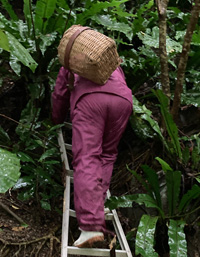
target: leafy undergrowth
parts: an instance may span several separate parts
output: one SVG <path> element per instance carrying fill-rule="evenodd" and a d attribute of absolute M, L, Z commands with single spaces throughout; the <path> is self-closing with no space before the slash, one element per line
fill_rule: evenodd
<path fill-rule="evenodd" d="M 11 257 L 16 256 L 21 257 L 28 256 L 41 257 L 46 256 L 59 257 L 61 248 L 62 218 L 62 207 L 63 201 L 62 196 L 51 201 L 51 211 L 42 209 L 39 203 L 34 199 L 21 202 L 17 197 L 17 191 L 10 190 L 10 191 L 0 196 L 0 257 Z M 143 175 L 140 168 L 142 164 L 155 165 L 154 158 L 160 150 L 153 140 L 143 142 L 133 133 L 130 123 L 127 128 L 119 146 L 119 154 L 114 169 L 110 187 L 113 196 L 120 196 L 129 194 L 144 193 L 144 189 L 142 186 L 127 169 L 127 166 L 136 171 L 141 175 Z M 137 204 L 133 204 L 133 206 L 128 208 L 117 208 L 119 217 L 125 233 L 127 236 L 130 247 L 133 253 L 135 252 L 135 242 L 136 234 L 141 217 L 148 212 L 153 215 L 154 210 L 148 210 Z M 8 117 L 17 118 L 17 113 L 19 112 L 24 100 L 23 88 L 21 88 L 21 97 L 17 98 L 18 105 L 14 104 L 16 89 L 18 93 L 19 87 L 12 87 L 4 96 L 4 105 L 0 105 L 0 112 Z M 189 257 L 197 257 L 200 251 L 198 242 L 200 237 L 200 232 L 198 224 L 198 215 L 194 224 L 186 226 L 185 231 L 187 239 Z M 168 248 L 165 228 L 161 226 L 157 235 L 157 243 L 156 248 L 161 257 L 168 257 Z M 70 225 L 69 241 L 71 245 L 77 238 L 79 234 L 78 227 L 76 220 L 72 217 Z M 195 128 L 198 120 L 195 115 L 197 112 L 193 109 L 193 114 L 189 121 L 184 124 L 184 132 L 187 133 Z M 2 124 L 14 141 L 15 137 L 13 122 L 2 119 Z M 71 203 L 73 206 L 73 195 L 71 195 Z M 104 246 L 107 247 L 108 239 Z M 12 101 L 5 101 L 9 98 Z M 17 217 L 13 217 L 13 212 Z"/>

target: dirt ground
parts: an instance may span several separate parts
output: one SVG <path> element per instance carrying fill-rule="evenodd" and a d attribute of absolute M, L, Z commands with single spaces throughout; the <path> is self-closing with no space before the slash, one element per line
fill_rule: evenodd
<path fill-rule="evenodd" d="M 4 204 L 9 210 L 0 208 L 0 257 L 12 257 L 17 256 L 22 257 L 41 256 L 39 257 L 56 256 L 60 256 L 60 246 L 61 224 L 61 217 L 57 213 L 44 211 L 35 206 L 30 202 L 27 203 L 21 202 L 10 192 L 10 194 L 2 195 L 0 197 L 0 202 Z M 24 225 L 17 219 L 19 218 L 23 220 L 26 225 Z M 8 210 L 14 213 L 18 217 L 14 217 Z"/>

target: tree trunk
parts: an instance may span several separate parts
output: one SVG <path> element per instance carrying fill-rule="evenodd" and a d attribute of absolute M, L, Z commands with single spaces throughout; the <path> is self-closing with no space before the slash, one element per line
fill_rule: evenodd
<path fill-rule="evenodd" d="M 166 48 L 166 43 L 167 27 L 166 23 L 167 17 L 166 13 L 167 11 L 168 1 L 170 0 L 157 0 L 156 2 L 158 11 L 159 19 L 159 48 L 160 54 L 161 74 L 161 79 L 162 89 L 164 93 L 168 98 L 170 101 L 170 95 L 171 97 L 170 90 L 169 72 L 168 69 L 168 58 Z"/>
<path fill-rule="evenodd" d="M 177 76 L 177 80 L 175 89 L 174 98 L 173 104 L 171 112 L 174 120 L 177 121 L 178 117 L 179 108 L 181 103 L 181 95 L 182 93 L 186 67 L 188 58 L 188 54 L 189 54 L 192 37 L 195 27 L 198 21 L 200 10 L 200 0 L 195 0 L 195 3 L 192 10 L 191 15 L 190 21 L 188 25 L 185 37 L 184 36 L 184 41 L 178 67 Z"/>

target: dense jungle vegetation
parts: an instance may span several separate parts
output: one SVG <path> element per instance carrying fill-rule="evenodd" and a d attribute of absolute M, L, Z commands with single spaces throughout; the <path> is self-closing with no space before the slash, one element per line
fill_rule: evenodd
<path fill-rule="evenodd" d="M 60 65 L 57 56 L 57 48 L 65 30 L 74 24 L 89 26 L 114 39 L 117 45 L 119 54 L 123 61 L 122 66 L 125 73 L 128 86 L 132 89 L 134 109 L 127 129 L 119 149 L 119 157 L 114 173 L 119 179 L 113 181 L 111 186 L 112 196 L 106 203 L 110 209 L 115 208 L 123 213 L 129 224 L 126 230 L 127 237 L 133 256 L 154 257 L 158 256 L 183 257 L 189 256 L 194 257 L 200 256 L 200 231 L 199 227 L 200 207 L 200 80 L 200 23 L 199 18 L 200 0 L 110 0 L 106 1 L 88 0 L 82 1 L 66 0 L 0 0 L 0 126 L 0 208 L 19 222 L 14 228 L 12 223 L 7 224 L 2 213 L 0 220 L 0 256 L 60 256 L 60 231 L 57 225 L 50 234 L 46 224 L 42 228 L 47 235 L 40 234 L 38 226 L 32 240 L 31 227 L 24 210 L 28 213 L 35 212 L 34 216 L 40 225 L 55 216 L 62 217 L 62 197 L 63 193 L 62 168 L 57 140 L 57 132 L 63 125 L 53 126 L 51 119 L 51 94 Z M 120 180 L 124 189 L 116 190 Z M 8 236 L 9 227 L 12 231 L 12 236 Z M 40 246 L 33 245 L 41 240 Z M 131 217 L 136 220 L 131 224 Z M 136 210 L 140 210 L 136 216 Z M 30 238 L 25 237 L 28 233 Z"/>

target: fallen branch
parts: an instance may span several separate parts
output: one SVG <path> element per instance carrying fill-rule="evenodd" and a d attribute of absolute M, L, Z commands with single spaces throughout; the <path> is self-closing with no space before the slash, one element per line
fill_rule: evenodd
<path fill-rule="evenodd" d="M 7 212 L 15 218 L 20 224 L 25 225 L 26 225 L 26 222 L 25 222 L 17 215 L 12 211 L 5 205 L 1 202 L 0 203 L 0 207 L 1 207 Z"/>
<path fill-rule="evenodd" d="M 35 257 L 38 256 L 38 255 L 40 251 L 46 242 L 48 240 L 47 239 L 43 240 L 43 241 L 39 247 L 38 248 L 36 254 L 35 252 Z M 51 238 L 50 239 L 51 241 Z"/>
<path fill-rule="evenodd" d="M 8 254 L 10 251 L 9 247 L 8 249 L 6 249 L 6 251 L 3 253 L 4 247 L 3 250 L 1 249 L 1 252 L 0 252 L 1 253 L 1 257 L 5 257 L 8 256 Z M 5 246 L 6 247 L 6 246 Z M 3 254 L 2 253 L 3 253 Z"/>

